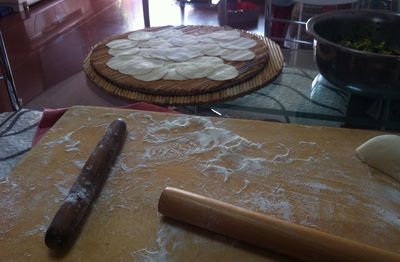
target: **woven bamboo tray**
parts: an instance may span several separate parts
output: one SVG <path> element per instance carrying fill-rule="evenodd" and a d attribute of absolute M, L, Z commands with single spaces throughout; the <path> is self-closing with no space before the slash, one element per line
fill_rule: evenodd
<path fill-rule="evenodd" d="M 107 52 L 106 44 L 115 39 L 125 38 L 132 32 L 106 39 L 95 46 L 84 61 L 84 69 L 89 79 L 105 91 L 115 96 L 134 101 L 145 101 L 151 103 L 170 105 L 186 105 L 201 104 L 217 102 L 235 98 L 260 88 L 264 86 L 278 76 L 282 69 L 283 65 L 283 57 L 281 52 L 279 46 L 270 40 L 261 36 L 249 33 L 244 31 L 240 31 L 243 36 L 257 40 L 257 45 L 250 49 L 257 55 L 253 60 L 244 62 L 231 62 L 225 61 L 225 63 L 235 66 L 239 72 L 239 76 L 234 79 L 225 81 L 215 81 L 204 78 L 192 80 L 175 81 L 169 80 L 161 80 L 149 82 L 140 81 L 130 76 L 122 74 L 106 66 L 106 62 L 112 57 Z M 179 28 L 186 34 L 198 35 L 224 29 L 220 27 L 202 26 L 185 26 Z M 150 28 L 145 31 L 159 30 L 162 28 Z"/>

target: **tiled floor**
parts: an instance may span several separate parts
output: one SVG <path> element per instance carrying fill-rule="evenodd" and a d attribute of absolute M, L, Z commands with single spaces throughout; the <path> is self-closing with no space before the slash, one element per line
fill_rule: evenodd
<path fill-rule="evenodd" d="M 45 0 L 30 7 L 30 14 L 18 13 L 0 18 L 0 27 L 3 33 L 19 96 L 25 105 L 35 98 L 66 80 L 82 71 L 82 63 L 92 46 L 109 36 L 143 28 L 144 22 L 141 0 Z M 149 0 L 151 26 L 193 24 L 218 25 L 218 11 L 216 7 L 186 5 L 183 14 L 178 4 L 173 0 Z M 42 97 L 42 105 L 36 104 L 36 107 L 57 106 L 57 100 L 61 101 L 67 97 L 58 95 L 51 97 L 52 101 L 47 100 L 51 98 Z M 10 110 L 4 88 L 0 86 L 0 112 Z M 260 33 L 264 32 L 263 17 L 260 17 L 258 25 L 247 30 Z"/>

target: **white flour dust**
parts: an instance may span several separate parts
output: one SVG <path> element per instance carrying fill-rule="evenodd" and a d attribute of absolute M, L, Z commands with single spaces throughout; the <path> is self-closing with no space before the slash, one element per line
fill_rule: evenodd
<path fill-rule="evenodd" d="M 64 144 L 66 148 L 73 148 L 77 145 L 79 145 L 80 141 L 76 141 L 72 139 L 72 135 L 76 132 L 84 128 L 84 126 L 82 126 L 78 128 L 77 129 L 70 132 L 64 136 L 59 138 L 59 139 L 48 142 L 44 144 L 44 148 L 50 148 L 54 147 L 58 145 Z"/>
<path fill-rule="evenodd" d="M 4 197 L 0 201 L 0 240 L 4 239 L 9 231 L 13 230 L 15 225 L 15 221 L 20 215 L 23 210 L 19 206 L 18 208 L 19 199 L 21 192 L 18 185 L 10 177 L 6 177 L 5 179 L 0 182 L 0 189 L 2 192 Z"/>
<path fill-rule="evenodd" d="M 84 160 L 73 160 L 74 165 L 80 170 L 83 168 L 86 161 Z"/>
<path fill-rule="evenodd" d="M 45 232 L 47 227 L 44 225 L 36 225 L 33 229 L 25 232 L 24 234 L 27 236 L 31 236 L 36 234 L 40 234 L 39 233 L 43 235 Z"/>
<path fill-rule="evenodd" d="M 65 145 L 65 151 L 67 152 L 78 151 L 80 150 L 79 147 L 77 147 L 80 143 L 80 141 L 75 141 L 74 143 L 68 144 Z"/>
<path fill-rule="evenodd" d="M 209 119 L 201 117 L 185 116 L 173 117 L 157 122 L 150 115 L 144 116 L 141 114 L 134 113 L 129 116 L 145 128 L 135 131 L 143 136 L 143 139 L 146 144 L 143 155 L 143 160 L 155 162 L 176 161 L 185 161 L 193 158 L 197 163 L 201 173 L 207 176 L 211 174 L 221 175 L 225 183 L 232 174 L 238 174 L 263 175 L 267 174 L 266 161 L 262 156 L 265 149 L 263 144 L 252 142 L 222 127 L 223 121 L 220 121 L 218 127 Z"/>
<path fill-rule="evenodd" d="M 161 223 L 158 231 L 156 235 L 156 240 L 153 246 L 140 249 L 130 253 L 131 257 L 136 261 L 156 262 L 161 261 L 180 261 L 182 258 L 182 253 L 190 246 L 193 248 L 198 247 L 202 247 L 206 250 L 213 252 L 224 253 L 227 245 L 236 245 L 237 241 L 225 237 L 221 235 L 210 233 L 210 237 L 194 234 L 185 228 L 178 227 L 167 223 Z M 197 256 L 193 254 L 192 257 L 196 260 Z"/>
<path fill-rule="evenodd" d="M 296 183 L 304 188 L 309 192 L 319 193 L 322 191 L 330 191 L 336 193 L 342 193 L 342 190 L 337 189 L 327 185 L 327 184 L 322 183 L 314 181 L 297 181 L 298 182 Z"/>
<path fill-rule="evenodd" d="M 57 189 L 61 196 L 65 198 L 67 196 L 71 186 L 71 179 L 70 177 L 66 177 L 64 180 L 56 182 L 54 185 Z"/>
<path fill-rule="evenodd" d="M 400 228 L 400 214 L 395 210 L 391 210 L 385 209 L 374 204 L 371 204 L 366 206 L 374 210 L 376 214 L 383 222 L 398 228 Z"/>
<path fill-rule="evenodd" d="M 286 197 L 286 193 L 284 189 L 276 187 L 270 193 L 260 192 L 252 192 L 241 201 L 249 208 L 253 210 L 267 214 L 272 214 L 278 218 L 282 218 L 288 221 L 294 221 L 292 209 L 292 205 L 291 204 Z"/>
<path fill-rule="evenodd" d="M 150 249 L 142 249 L 132 252 L 131 255 L 135 260 L 139 258 L 143 261 L 153 262 L 164 261 L 173 261 L 170 256 L 178 249 L 184 245 L 185 237 L 189 234 L 181 229 L 168 225 L 163 225 L 159 230 L 157 234 L 157 240 L 156 238 L 157 247 Z"/>
<path fill-rule="evenodd" d="M 303 162 L 307 164 L 311 164 L 316 163 L 320 161 L 325 160 L 325 161 L 330 159 L 330 155 L 326 152 L 320 148 L 318 144 L 314 142 L 305 141 L 301 141 L 291 146 L 287 146 L 279 142 L 277 145 L 269 145 L 275 149 L 273 150 L 278 150 L 279 153 L 270 155 L 272 156 L 266 160 L 270 163 L 277 163 L 290 164 L 294 162 Z"/>
<path fill-rule="evenodd" d="M 74 191 L 68 194 L 64 201 L 68 203 L 76 203 L 79 201 L 83 201 L 87 203 L 89 203 L 91 199 L 91 194 L 84 187 L 80 186 L 74 186 Z"/>
<path fill-rule="evenodd" d="M 88 128 L 107 128 L 108 124 L 101 124 L 99 125 L 91 126 L 83 125 L 76 129 L 68 133 L 64 136 L 58 138 L 58 139 L 48 142 L 44 144 L 44 148 L 50 149 L 55 147 L 56 146 L 60 145 L 64 145 L 64 150 L 67 152 L 75 152 L 80 151 L 79 145 L 80 147 L 81 141 L 79 140 L 75 140 L 73 137 L 74 134 L 79 131 Z M 91 119 L 87 120 L 90 121 Z"/>
<path fill-rule="evenodd" d="M 235 192 L 235 194 L 239 194 L 243 192 L 248 186 L 250 183 L 250 181 L 246 179 L 244 181 L 244 186 L 239 190 Z"/>

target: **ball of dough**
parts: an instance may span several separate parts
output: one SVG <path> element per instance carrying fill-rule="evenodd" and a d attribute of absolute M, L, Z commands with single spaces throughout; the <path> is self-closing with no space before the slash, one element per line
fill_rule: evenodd
<path fill-rule="evenodd" d="M 380 170 L 396 179 L 400 181 L 400 136 L 396 135 L 382 135 L 373 138 L 369 140 L 356 149 L 357 154 L 362 161 L 375 168 Z"/>

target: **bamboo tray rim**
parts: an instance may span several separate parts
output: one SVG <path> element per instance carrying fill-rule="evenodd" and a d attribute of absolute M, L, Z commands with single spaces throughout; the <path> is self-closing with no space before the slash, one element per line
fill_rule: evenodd
<path fill-rule="evenodd" d="M 131 101 L 141 101 L 163 105 L 191 105 L 215 103 L 234 99 L 259 89 L 274 80 L 282 71 L 284 63 L 283 56 L 279 46 L 270 39 L 259 36 L 268 47 L 269 62 L 256 74 L 248 80 L 222 89 L 210 92 L 186 95 L 173 95 L 151 94 L 134 90 L 130 90 L 119 86 L 98 73 L 93 67 L 91 63 L 91 56 L 93 51 L 96 46 L 93 48 L 85 59 L 83 64 L 84 70 L 87 76 L 93 83 L 104 91 L 114 96 Z M 105 41 L 104 39 L 101 43 Z"/>

